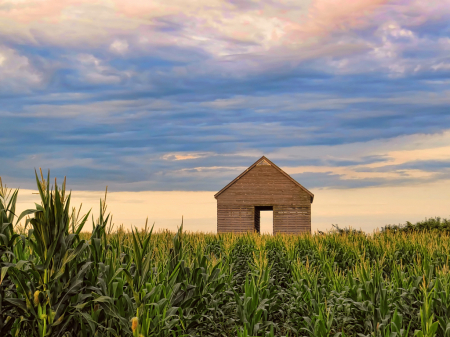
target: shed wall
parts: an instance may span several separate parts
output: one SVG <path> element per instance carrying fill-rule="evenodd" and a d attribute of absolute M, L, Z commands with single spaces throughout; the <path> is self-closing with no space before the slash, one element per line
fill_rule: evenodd
<path fill-rule="evenodd" d="M 219 233 L 226 232 L 252 232 L 254 229 L 254 207 L 250 206 L 244 206 L 240 207 L 236 205 L 224 205 L 217 209 L 218 226 L 217 230 Z"/>
<path fill-rule="evenodd" d="M 290 233 L 297 234 L 307 232 L 311 232 L 311 205 L 308 206 L 299 206 L 301 207 L 294 206 L 274 206 L 273 234 L 280 233 L 284 233 L 285 234 Z"/>

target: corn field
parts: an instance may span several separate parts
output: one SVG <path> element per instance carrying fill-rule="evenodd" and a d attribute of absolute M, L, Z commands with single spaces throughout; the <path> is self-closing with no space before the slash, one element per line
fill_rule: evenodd
<path fill-rule="evenodd" d="M 55 181 L 52 188 L 49 174 L 45 180 L 42 174 L 36 180 L 41 200 L 34 208 L 15 215 L 18 191 L 9 190 L 0 183 L 0 336 L 136 336 L 315 336 L 379 336 L 384 337 L 431 336 L 450 337 L 450 276 L 449 271 L 450 235 L 441 231 L 382 231 L 368 235 L 357 232 L 304 235 L 210 234 L 183 232 L 182 225 L 176 233 L 165 231 L 154 232 L 147 224 L 143 230 L 114 228 L 104 200 L 100 201 L 99 217 L 95 219 L 89 212 L 85 215 L 70 205 L 70 196 L 63 182 L 60 189 Z M 83 231 L 85 225 L 92 222 L 92 232 Z"/>

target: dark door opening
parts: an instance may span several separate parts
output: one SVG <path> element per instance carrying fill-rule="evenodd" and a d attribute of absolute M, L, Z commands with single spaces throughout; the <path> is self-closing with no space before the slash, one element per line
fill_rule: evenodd
<path fill-rule="evenodd" d="M 255 206 L 254 218 L 254 224 L 255 230 L 259 233 L 266 234 L 271 233 L 269 234 L 273 234 L 273 206 Z M 263 216 L 261 216 L 261 211 L 272 211 L 270 212 L 264 212 Z M 262 217 L 262 222 L 261 220 Z"/>

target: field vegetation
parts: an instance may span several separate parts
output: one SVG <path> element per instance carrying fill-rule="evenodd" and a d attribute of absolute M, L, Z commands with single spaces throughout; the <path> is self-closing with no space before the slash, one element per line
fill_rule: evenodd
<path fill-rule="evenodd" d="M 449 267 L 450 239 L 446 220 L 432 219 L 430 225 L 392 226 L 369 235 L 356 231 L 337 229 L 329 233 L 297 236 L 290 235 L 228 234 L 221 235 L 183 232 L 182 225 L 176 234 L 166 231 L 153 232 L 147 224 L 144 229 L 125 231 L 123 227 L 114 228 L 103 199 L 97 219 L 89 213 L 85 215 L 70 206 L 70 194 L 65 190 L 65 181 L 59 189 L 55 180 L 52 189 L 49 175 L 45 179 L 42 175 L 36 179 L 41 201 L 35 208 L 16 215 L 15 208 L 18 192 L 9 190 L 0 183 L 0 336 L 82 336 L 313 336 L 450 337 L 450 280 Z M 92 232 L 86 232 L 87 223 L 92 224 Z"/>

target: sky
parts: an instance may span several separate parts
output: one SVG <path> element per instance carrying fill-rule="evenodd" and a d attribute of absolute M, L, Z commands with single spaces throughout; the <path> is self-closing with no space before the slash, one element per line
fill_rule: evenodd
<path fill-rule="evenodd" d="M 35 168 L 41 167 L 60 179 L 65 176 L 78 201 L 99 199 L 107 185 L 111 194 L 110 209 L 120 224 L 142 226 L 147 216 L 162 228 L 176 228 L 183 214 L 190 230 L 215 231 L 215 193 L 264 154 L 314 194 L 313 229 L 325 229 L 336 223 L 371 230 L 384 225 L 436 216 L 449 217 L 450 155 L 450 0 L 410 1 L 364 0 L 262 0 L 197 0 L 193 1 L 105 0 L 0 0 L 0 175 L 6 184 L 22 190 L 19 200 L 24 208 L 32 205 Z"/>

